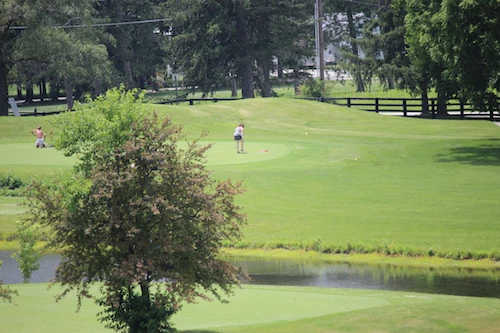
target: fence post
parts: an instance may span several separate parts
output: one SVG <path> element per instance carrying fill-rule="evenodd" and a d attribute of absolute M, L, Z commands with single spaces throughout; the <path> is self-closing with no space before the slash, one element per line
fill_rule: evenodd
<path fill-rule="evenodd" d="M 350 109 L 351 105 L 351 98 L 348 97 L 347 100 L 347 107 L 349 107 Z"/>
<path fill-rule="evenodd" d="M 404 117 L 407 117 L 407 100 L 405 99 L 403 99 L 403 113 Z"/>
<path fill-rule="evenodd" d="M 431 109 L 432 117 L 434 120 L 435 116 L 435 104 L 436 100 L 434 99 L 435 98 L 431 99 Z"/>
<path fill-rule="evenodd" d="M 379 113 L 379 98 L 375 98 L 375 112 L 378 113 Z"/>
<path fill-rule="evenodd" d="M 464 119 L 464 102 L 461 98 L 460 100 L 460 115 L 461 119 Z"/>

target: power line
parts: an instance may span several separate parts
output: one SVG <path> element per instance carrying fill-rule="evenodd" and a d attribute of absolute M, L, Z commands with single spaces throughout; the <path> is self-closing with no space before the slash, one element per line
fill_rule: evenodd
<path fill-rule="evenodd" d="M 56 28 L 69 29 L 78 28 L 99 27 L 116 26 L 129 25 L 133 25 L 151 23 L 162 22 L 170 20 L 169 18 L 161 18 L 157 19 L 154 19 L 134 21 L 126 21 L 110 23 L 101 23 L 89 24 L 67 25 L 62 25 L 50 26 Z M 13 26 L 8 28 L 10 30 L 24 30 L 28 29 L 28 26 Z"/>
<path fill-rule="evenodd" d="M 356 0 L 340 0 L 341 2 L 348 3 L 353 3 L 357 4 L 364 5 L 374 8 L 381 8 L 380 3 L 371 2 Z"/>

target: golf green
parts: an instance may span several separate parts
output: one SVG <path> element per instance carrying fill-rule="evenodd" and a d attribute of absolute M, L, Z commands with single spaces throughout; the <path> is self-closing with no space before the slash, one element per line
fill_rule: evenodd
<path fill-rule="evenodd" d="M 73 157 L 67 158 L 59 151 L 53 148 L 38 149 L 32 144 L 21 143 L 19 144 L 0 144 L 0 155 L 2 158 L 0 161 L 0 170 L 11 170 L 14 174 L 17 168 L 22 168 L 28 165 L 35 167 L 42 166 L 68 167 L 74 164 L 77 158 Z M 278 158 L 287 154 L 290 150 L 286 145 L 273 143 L 262 142 L 252 143 L 245 146 L 245 153 L 237 154 L 235 146 L 232 142 L 214 141 L 201 142 L 202 146 L 210 143 L 211 147 L 206 156 L 208 165 L 237 164 L 255 162 Z"/>
<path fill-rule="evenodd" d="M 400 331 L 425 332 L 495 332 L 496 324 L 500 318 L 500 300 L 494 299 L 423 294 L 408 292 L 395 292 L 375 290 L 354 290 L 299 287 L 281 287 L 244 285 L 241 289 L 236 289 L 234 295 L 229 298 L 229 303 L 210 302 L 202 301 L 196 304 L 188 304 L 172 318 L 175 327 L 182 330 L 205 332 L 302 332 L 306 331 L 321 332 L 394 332 Z M 56 304 L 54 297 L 58 291 L 58 287 L 48 288 L 48 284 L 28 284 L 14 286 L 20 294 L 14 298 L 14 304 L 0 303 L 0 321 L 2 325 L 1 331 L 21 333 L 111 332 L 96 320 L 98 309 L 91 301 L 84 301 L 80 311 L 76 312 L 76 300 L 74 296 L 69 295 Z"/>

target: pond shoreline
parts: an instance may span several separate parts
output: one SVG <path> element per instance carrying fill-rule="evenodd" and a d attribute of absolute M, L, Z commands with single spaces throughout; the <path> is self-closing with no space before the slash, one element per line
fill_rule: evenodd
<path fill-rule="evenodd" d="M 373 265 L 377 265 L 384 264 L 394 266 L 399 266 L 421 268 L 461 268 L 473 270 L 496 270 L 500 272 L 500 261 L 496 261 L 489 259 L 464 259 L 460 260 L 437 257 L 421 256 L 386 255 L 375 253 L 357 254 L 359 253 L 340 254 L 322 253 L 315 251 L 279 249 L 252 248 L 238 249 L 226 247 L 222 249 L 222 256 L 258 258 L 271 260 L 277 259 L 307 260 L 328 263 L 347 263 Z M 17 241 L 0 241 L 0 251 L 13 252 L 17 250 L 19 245 Z M 46 244 L 38 242 L 36 247 L 40 249 Z M 44 254 L 52 254 L 57 253 L 56 251 L 43 251 Z"/>
<path fill-rule="evenodd" d="M 299 260 L 328 263 L 344 263 L 374 265 L 386 265 L 406 267 L 446 269 L 447 268 L 454 269 L 459 268 L 482 271 L 487 270 L 497 270 L 500 278 L 500 262 L 487 259 L 476 260 L 472 259 L 459 260 L 425 256 L 418 257 L 402 256 L 393 256 L 377 254 L 326 254 L 314 251 L 275 249 L 244 249 L 224 248 L 222 252 L 223 256 L 249 258 L 256 258 L 273 260 L 280 259 Z"/>
<path fill-rule="evenodd" d="M 500 298 L 500 269 L 473 269 L 461 267 L 417 267 L 379 263 L 373 264 L 318 260 L 318 256 L 310 253 L 303 254 L 298 257 L 292 258 L 289 253 L 278 253 L 274 250 L 272 259 L 267 252 L 265 257 L 256 255 L 250 256 L 248 252 L 244 256 L 239 253 L 226 254 L 221 257 L 240 269 L 242 284 L 285 286 L 302 286 L 330 288 L 393 290 L 462 296 L 468 296 Z M 40 270 L 34 271 L 30 283 L 41 283 L 50 281 L 54 279 L 56 269 L 62 259 L 59 254 L 44 255 L 40 260 Z M 0 280 L 8 284 L 15 284 L 22 283 L 23 279 L 17 263 L 12 257 L 12 252 L 0 252 L 0 260 L 4 260 L 4 265 L 0 269 Z"/>

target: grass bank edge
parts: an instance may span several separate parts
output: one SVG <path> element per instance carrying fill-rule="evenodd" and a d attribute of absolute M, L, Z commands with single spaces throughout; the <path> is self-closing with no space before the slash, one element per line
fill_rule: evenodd
<path fill-rule="evenodd" d="M 500 261 L 488 259 L 458 259 L 443 258 L 435 256 L 421 256 L 389 255 L 377 253 L 349 253 L 345 254 L 341 253 L 334 254 L 330 253 L 323 253 L 313 250 L 297 249 L 293 250 L 280 248 L 244 248 L 224 247 L 221 253 L 223 257 L 256 258 L 267 260 L 299 260 L 311 262 L 326 263 L 345 263 L 375 265 L 388 265 L 405 267 L 426 268 L 456 268 L 478 270 L 500 270 Z M 19 242 L 15 240 L 11 241 L 0 240 L 0 251 L 15 251 L 19 249 Z M 35 248 L 46 254 L 50 253 L 45 248 L 46 242 L 38 242 Z"/>
<path fill-rule="evenodd" d="M 492 270 L 500 270 L 500 262 L 487 259 L 482 259 L 478 260 L 474 259 L 460 260 L 426 256 L 411 257 L 402 255 L 387 255 L 376 253 L 327 254 L 309 250 L 266 249 L 239 249 L 226 247 L 222 251 L 222 255 L 229 257 L 247 258 L 269 260 L 301 260 L 309 262 L 326 263 L 345 263 L 375 265 L 390 265 L 398 267 L 430 268 L 451 269 Z"/>
<path fill-rule="evenodd" d="M 237 243 L 227 243 L 223 245 L 228 248 L 241 249 L 261 249 L 268 250 L 281 249 L 294 251 L 295 250 L 311 251 L 323 254 L 332 255 L 365 254 L 374 254 L 391 257 L 395 256 L 404 257 L 433 257 L 458 261 L 465 260 L 488 260 L 500 263 L 500 249 L 495 249 L 480 251 L 458 248 L 454 250 L 443 250 L 431 248 L 426 249 L 420 248 L 413 248 L 399 244 L 376 243 L 372 244 L 351 242 L 341 243 L 327 243 L 319 239 L 312 241 L 306 241 L 292 242 L 282 241 L 259 243 L 241 241 Z"/>

